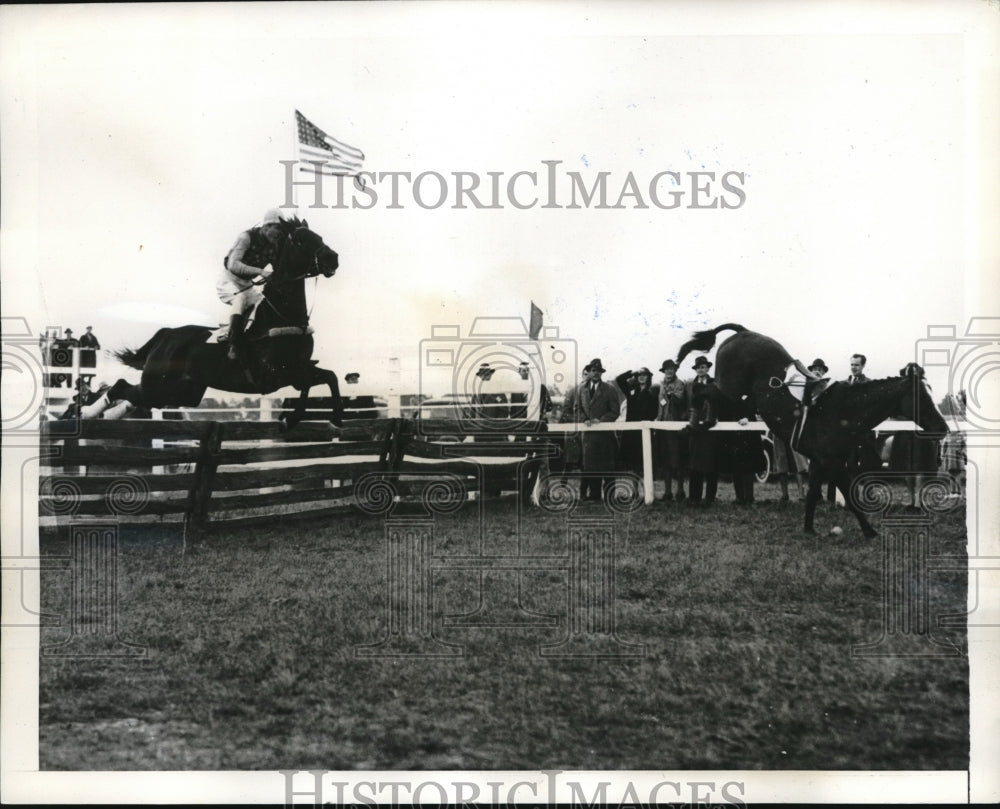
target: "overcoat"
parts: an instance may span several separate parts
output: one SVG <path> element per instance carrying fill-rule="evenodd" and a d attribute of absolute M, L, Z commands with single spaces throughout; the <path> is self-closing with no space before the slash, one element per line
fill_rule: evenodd
<path fill-rule="evenodd" d="M 615 471 L 618 446 L 614 431 L 584 431 L 582 438 L 582 446 L 583 452 L 582 467 L 584 471 L 605 472 L 609 473 Z M 584 420 L 604 422 L 615 422 L 620 414 L 620 399 L 613 385 L 603 382 L 597 383 L 596 390 L 592 393 L 589 385 L 581 386 L 579 393 L 579 408 Z"/>

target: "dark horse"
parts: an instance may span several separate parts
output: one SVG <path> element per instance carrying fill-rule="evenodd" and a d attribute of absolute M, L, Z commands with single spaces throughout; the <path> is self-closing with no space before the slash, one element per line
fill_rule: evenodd
<path fill-rule="evenodd" d="M 922 379 L 914 375 L 873 381 L 859 385 L 832 383 L 808 410 L 795 449 L 811 460 L 810 482 L 805 511 L 805 532 L 812 534 L 815 510 L 821 495 L 821 482 L 828 479 L 836 484 L 867 538 L 874 538 L 877 534 L 858 507 L 851 492 L 856 473 L 848 467 L 849 456 L 864 436 L 887 418 L 900 415 L 918 424 L 928 438 L 941 438 L 949 429 Z M 725 324 L 714 329 L 699 332 L 679 350 L 678 365 L 690 351 L 706 351 L 713 348 L 718 332 L 731 330 L 737 333 L 723 341 L 716 354 L 717 386 L 725 396 L 738 401 L 745 395 L 774 433 L 791 444 L 793 431 L 803 411 L 802 405 L 789 391 L 784 381 L 787 369 L 793 365 L 808 377 L 813 376 L 775 340 L 735 324 Z"/>
<path fill-rule="evenodd" d="M 291 426 L 302 418 L 310 387 L 327 383 L 333 400 L 332 423 L 341 426 L 343 412 L 337 377 L 332 371 L 320 368 L 311 358 L 314 342 L 309 326 L 305 292 L 305 279 L 321 275 L 331 278 L 338 266 L 338 255 L 303 221 L 293 219 L 283 223 L 285 235 L 273 273 L 264 285 L 263 296 L 246 336 L 248 368 L 227 358 L 227 344 L 208 343 L 213 329 L 195 325 L 161 329 L 138 350 L 124 349 L 114 354 L 125 365 L 143 371 L 139 387 L 120 379 L 109 391 L 109 397 L 126 399 L 138 406 L 156 408 L 199 405 L 208 387 L 237 393 L 266 394 L 290 385 L 302 392 L 296 408 L 286 421 Z"/>

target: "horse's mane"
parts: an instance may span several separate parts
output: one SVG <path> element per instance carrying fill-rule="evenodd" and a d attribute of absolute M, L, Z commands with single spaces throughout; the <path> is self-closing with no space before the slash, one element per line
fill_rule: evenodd
<path fill-rule="evenodd" d="M 289 216 L 291 217 L 281 219 L 280 223 L 287 237 L 289 236 L 301 227 L 308 227 L 306 220 L 299 219 L 297 216 Z"/>
<path fill-rule="evenodd" d="M 887 386 L 891 384 L 897 385 L 903 388 L 913 382 L 911 378 L 895 376 L 852 385 L 844 381 L 839 381 L 828 389 L 827 395 L 831 401 L 835 401 L 840 404 L 865 410 L 870 407 L 869 403 L 871 399 L 884 393 Z"/>

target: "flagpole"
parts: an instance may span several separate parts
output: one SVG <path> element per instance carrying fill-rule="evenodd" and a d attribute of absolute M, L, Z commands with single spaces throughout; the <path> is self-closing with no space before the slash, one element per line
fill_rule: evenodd
<path fill-rule="evenodd" d="M 296 178 L 297 180 L 297 174 L 300 169 L 298 149 L 298 126 L 296 114 L 296 110 L 293 109 L 292 121 L 293 125 L 292 130 L 292 155 L 296 162 L 292 172 L 292 200 L 294 215 L 298 217 L 298 196 Z"/>

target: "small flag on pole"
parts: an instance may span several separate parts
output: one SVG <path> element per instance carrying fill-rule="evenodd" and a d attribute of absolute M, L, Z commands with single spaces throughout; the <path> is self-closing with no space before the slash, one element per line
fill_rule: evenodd
<path fill-rule="evenodd" d="M 301 171 L 337 176 L 356 176 L 362 167 L 365 156 L 361 150 L 346 144 L 330 136 L 296 110 L 295 114 L 296 120 L 299 167 Z"/>
<path fill-rule="evenodd" d="M 542 328 L 543 318 L 543 313 L 532 300 L 531 305 L 530 316 L 529 335 L 531 340 L 538 340 Z"/>

